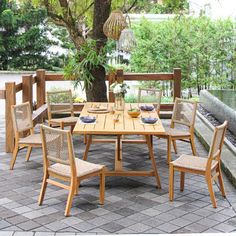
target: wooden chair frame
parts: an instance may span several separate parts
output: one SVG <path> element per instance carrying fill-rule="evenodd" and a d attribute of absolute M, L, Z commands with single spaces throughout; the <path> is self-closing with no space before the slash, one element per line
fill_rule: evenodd
<path fill-rule="evenodd" d="M 191 173 L 195 174 L 204 175 L 206 180 L 211 200 L 213 207 L 216 208 L 217 206 L 212 182 L 218 179 L 220 187 L 221 192 L 223 197 L 226 197 L 223 181 L 221 169 L 221 157 L 222 147 L 224 142 L 224 138 L 227 127 L 228 122 L 226 120 L 223 124 L 215 128 L 213 136 L 212 142 L 208 156 L 207 162 L 205 170 L 200 170 L 187 168 L 185 165 L 185 167 L 175 166 L 175 162 L 171 162 L 169 166 L 169 200 L 173 202 L 174 194 L 174 172 L 179 170 L 180 174 L 180 190 L 183 191 L 184 189 L 184 183 L 185 173 Z M 216 152 L 214 152 L 215 146 L 217 143 L 217 135 L 219 131 L 221 131 L 222 129 L 222 135 L 220 139 L 219 147 Z M 217 161 L 217 164 L 212 167 L 213 161 Z M 198 157 L 193 157 L 196 158 L 200 158 Z"/>
<path fill-rule="evenodd" d="M 176 140 L 184 141 L 185 142 L 189 142 L 191 146 L 192 152 L 192 153 L 195 157 L 197 154 L 195 145 L 194 140 L 194 127 L 196 115 L 197 106 L 197 102 L 183 99 L 177 98 L 176 97 L 173 110 L 173 114 L 171 120 L 170 128 L 173 129 L 175 128 L 175 124 L 179 124 L 187 126 L 189 130 L 189 135 L 185 134 L 186 135 L 178 135 L 173 136 L 168 134 L 159 135 L 156 137 L 167 139 L 167 163 L 170 163 L 171 161 L 171 143 L 173 144 L 174 150 L 177 155 L 177 149 Z M 189 125 L 185 123 L 174 119 L 178 104 L 178 102 L 190 103 L 191 104 L 194 106 L 192 118 L 192 120 Z"/>
<path fill-rule="evenodd" d="M 48 114 L 48 122 L 50 127 L 55 127 L 59 126 L 62 129 L 64 129 L 64 127 L 69 126 L 71 127 L 71 133 L 76 123 L 76 121 L 71 122 L 69 119 L 72 117 L 75 117 L 74 112 L 72 96 L 72 91 L 70 90 L 62 90 L 60 91 L 48 91 L 46 95 L 47 96 Z M 52 105 L 50 100 L 50 96 L 52 95 L 59 94 L 63 94 L 61 93 L 68 94 L 70 98 L 70 105 L 69 103 L 70 108 L 68 109 L 59 109 L 56 111 L 52 111 L 51 107 Z M 64 113 L 66 112 L 70 113 L 70 116 L 63 119 L 61 118 L 53 118 L 52 115 L 55 114 L 60 113 Z"/>
<path fill-rule="evenodd" d="M 149 88 L 139 88 L 138 93 L 138 103 L 141 103 L 141 99 L 142 91 L 148 92 L 152 92 L 156 94 L 157 92 L 158 96 L 156 96 L 157 98 L 157 102 L 153 103 L 156 109 L 158 116 L 160 113 L 161 98 L 162 96 L 162 90 L 155 89 Z"/>
<path fill-rule="evenodd" d="M 44 130 L 54 131 L 56 129 L 42 125 L 41 126 L 42 145 L 43 151 L 43 158 L 44 168 L 43 166 L 44 173 L 42 185 L 38 203 L 40 206 L 43 202 L 47 185 L 48 183 L 64 189 L 69 190 L 65 212 L 65 216 L 69 216 L 72 203 L 73 197 L 78 194 L 79 185 L 82 180 L 95 176 L 100 176 L 100 204 L 104 205 L 105 189 L 105 167 L 104 167 L 98 171 L 91 173 L 78 177 L 76 168 L 75 164 L 75 160 L 71 133 L 67 130 L 59 130 L 56 132 L 66 135 L 69 156 L 68 156 L 71 173 L 70 177 L 60 174 L 54 172 L 49 170 L 50 162 L 47 156 L 47 147 L 45 135 L 46 135 Z M 62 181 L 69 182 L 69 185 L 64 184 L 55 180 L 50 179 L 50 177 L 55 178 Z"/>
<path fill-rule="evenodd" d="M 36 148 L 41 148 L 42 144 L 41 142 L 36 143 L 34 142 L 31 143 L 29 142 L 26 143 L 20 142 L 20 140 L 22 133 L 29 133 L 29 135 L 32 135 L 32 141 L 35 136 L 34 131 L 34 129 L 30 104 L 29 102 L 27 102 L 17 105 L 13 105 L 11 108 L 11 110 L 13 125 L 15 139 L 15 143 L 11 161 L 10 164 L 10 170 L 13 170 L 14 166 L 19 150 L 24 148 L 28 148 L 25 160 L 28 161 L 29 161 L 30 155 L 33 147 Z M 17 109 L 24 108 L 24 106 L 27 110 L 28 121 L 30 121 L 30 126 L 24 129 L 19 130 L 16 119 L 16 115 L 15 113 Z"/>

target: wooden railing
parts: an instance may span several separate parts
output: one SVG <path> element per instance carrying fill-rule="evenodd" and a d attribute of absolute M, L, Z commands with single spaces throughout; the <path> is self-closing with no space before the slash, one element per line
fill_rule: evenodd
<path fill-rule="evenodd" d="M 29 101 L 33 109 L 33 86 L 36 82 L 36 109 L 33 113 L 33 120 L 34 124 L 40 123 L 45 115 L 46 115 L 47 107 L 45 103 L 46 101 L 46 81 L 63 81 L 64 79 L 63 74 L 46 74 L 46 70 L 41 69 L 37 70 L 35 75 L 26 75 L 22 76 L 22 82 L 17 84 L 14 82 L 5 82 L 5 89 L 0 90 L 0 99 L 5 99 L 5 144 L 6 142 L 5 148 L 6 152 L 12 152 L 14 147 L 14 136 L 12 120 L 11 115 L 11 106 L 16 104 L 16 94 L 22 90 L 22 102 Z M 117 72 L 106 76 L 106 80 L 108 80 L 110 86 L 113 82 L 118 81 L 118 82 L 125 81 L 147 81 L 154 80 L 152 81 L 166 80 L 173 81 L 173 95 L 174 99 L 181 96 L 181 69 L 174 69 L 173 73 L 151 73 L 147 74 L 139 73 L 124 73 L 123 70 L 117 70 Z M 160 109 L 169 111 L 173 109 L 173 104 L 162 104 Z M 81 111 L 84 104 L 78 103 L 74 104 L 75 111 Z M 109 102 L 114 102 L 114 96 L 112 92 L 109 92 L 108 98 Z"/>

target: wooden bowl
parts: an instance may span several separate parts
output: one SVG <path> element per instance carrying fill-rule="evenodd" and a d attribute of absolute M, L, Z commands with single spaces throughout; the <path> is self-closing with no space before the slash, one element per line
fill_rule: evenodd
<path fill-rule="evenodd" d="M 128 115 L 129 115 L 133 118 L 137 118 L 140 114 L 141 113 L 140 110 L 128 110 Z"/>

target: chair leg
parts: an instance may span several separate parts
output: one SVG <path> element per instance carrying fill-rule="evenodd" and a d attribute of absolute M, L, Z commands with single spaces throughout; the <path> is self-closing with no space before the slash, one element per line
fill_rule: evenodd
<path fill-rule="evenodd" d="M 177 153 L 177 149 L 176 140 L 172 140 L 172 142 L 174 149 L 176 155 Z"/>
<path fill-rule="evenodd" d="M 32 149 L 32 147 L 30 145 L 27 150 L 27 152 L 25 160 L 28 162 L 29 160 Z"/>
<path fill-rule="evenodd" d="M 19 149 L 19 148 L 18 144 L 16 144 L 13 151 L 12 158 L 10 164 L 10 170 L 13 170 L 14 166 L 17 156 Z"/>
<path fill-rule="evenodd" d="M 184 191 L 184 187 L 185 177 L 185 172 L 180 172 L 180 191 Z"/>
<path fill-rule="evenodd" d="M 102 205 L 104 204 L 105 192 L 105 173 L 104 168 L 100 174 L 100 204 Z"/>
<path fill-rule="evenodd" d="M 167 163 L 168 165 L 171 161 L 171 143 L 172 139 L 171 141 L 171 136 L 168 136 L 167 139 Z"/>
<path fill-rule="evenodd" d="M 79 190 L 79 186 L 78 185 L 75 189 L 74 195 L 78 195 Z"/>
<path fill-rule="evenodd" d="M 172 201 L 173 201 L 174 193 L 174 167 L 172 163 L 170 163 L 169 168 L 169 200 Z"/>
<path fill-rule="evenodd" d="M 211 176 L 210 174 L 209 174 L 205 176 L 206 178 L 206 180 L 208 187 L 209 192 L 213 207 L 216 208 L 217 206 L 215 196 L 213 189 L 213 186 Z"/>
<path fill-rule="evenodd" d="M 72 135 L 75 125 L 71 125 L 70 130 Z"/>
<path fill-rule="evenodd" d="M 73 198 L 75 191 L 75 186 L 73 182 L 73 180 L 71 180 L 71 184 L 68 196 L 67 201 L 65 212 L 66 213 L 63 215 L 68 216 L 70 215 L 70 211 L 72 203 Z"/>
<path fill-rule="evenodd" d="M 77 179 L 75 182 L 75 190 L 74 195 L 78 195 L 79 190 L 80 180 Z"/>
<path fill-rule="evenodd" d="M 192 136 L 190 137 L 190 141 L 192 152 L 192 153 L 195 157 L 197 154 L 196 149 L 194 141 L 194 137 Z"/>
<path fill-rule="evenodd" d="M 220 166 L 218 166 L 216 170 L 217 170 L 219 174 L 218 179 L 220 187 L 221 192 L 223 197 L 227 197 L 226 196 L 224 185 L 222 176 L 222 172 Z"/>
<path fill-rule="evenodd" d="M 44 173 L 43 180 L 40 193 L 38 201 L 38 205 L 42 205 L 44 198 L 46 190 L 47 185 L 47 181 L 48 177 L 49 177 L 47 173 L 45 175 Z"/>
<path fill-rule="evenodd" d="M 60 125 L 60 127 L 63 131 L 64 129 L 64 122 L 61 122 Z"/>

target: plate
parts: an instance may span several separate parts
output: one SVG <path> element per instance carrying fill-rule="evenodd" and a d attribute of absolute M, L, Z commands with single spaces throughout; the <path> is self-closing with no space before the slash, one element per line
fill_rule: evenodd
<path fill-rule="evenodd" d="M 150 105 L 141 105 L 140 108 L 142 111 L 153 111 L 154 110 L 154 106 Z"/>
<path fill-rule="evenodd" d="M 96 114 L 100 114 L 109 113 L 109 110 L 105 108 L 104 109 L 102 108 L 98 109 L 100 108 L 89 108 L 87 111 L 87 112 Z"/>
<path fill-rule="evenodd" d="M 155 124 L 157 122 L 158 118 L 152 117 L 142 117 L 141 119 L 143 123 L 148 124 Z"/>
<path fill-rule="evenodd" d="M 96 117 L 92 116 L 81 116 L 80 119 L 83 123 L 92 123 L 96 121 Z"/>

